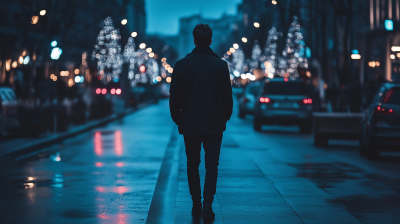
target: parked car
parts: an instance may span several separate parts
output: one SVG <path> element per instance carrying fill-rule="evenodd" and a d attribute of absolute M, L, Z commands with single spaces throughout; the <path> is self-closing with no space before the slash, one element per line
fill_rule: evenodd
<path fill-rule="evenodd" d="M 0 87 L 0 134 L 2 135 L 6 135 L 18 133 L 19 131 L 20 126 L 18 118 L 17 107 L 17 101 L 14 92 L 11 88 L 4 87 Z"/>
<path fill-rule="evenodd" d="M 384 83 L 379 89 L 375 95 L 369 107 L 366 109 L 364 118 L 361 123 L 360 153 L 362 155 L 366 154 L 368 158 L 378 158 L 380 151 L 391 149 L 400 149 L 400 84 Z"/>
<path fill-rule="evenodd" d="M 264 84 L 261 90 L 255 105 L 255 114 L 253 124 L 253 126 L 256 131 L 260 131 L 263 124 L 300 125 L 300 132 L 311 132 L 312 124 L 313 101 L 310 93 L 308 90 L 307 84 L 301 80 L 289 80 L 286 78 L 276 78 L 272 79 L 266 79 Z"/>
<path fill-rule="evenodd" d="M 247 85 L 244 90 L 239 99 L 239 118 L 245 118 L 246 114 L 254 114 L 254 109 L 255 103 L 258 99 L 257 100 L 258 93 L 260 90 L 260 82 L 252 82 Z"/>

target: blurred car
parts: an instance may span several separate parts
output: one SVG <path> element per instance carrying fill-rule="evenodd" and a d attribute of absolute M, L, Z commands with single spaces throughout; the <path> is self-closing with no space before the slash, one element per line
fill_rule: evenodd
<path fill-rule="evenodd" d="M 260 86 L 260 82 L 252 82 L 247 85 L 244 90 L 243 93 L 239 99 L 239 118 L 245 118 L 246 114 L 254 114 L 254 109 L 255 103 L 257 100 L 257 98 Z"/>
<path fill-rule="evenodd" d="M 394 149 L 400 150 L 400 84 L 384 83 L 379 89 L 372 100 L 370 106 L 366 109 L 364 118 L 361 123 L 360 153 L 362 155 L 366 154 L 368 158 L 375 158 L 379 156 L 379 151 Z"/>
<path fill-rule="evenodd" d="M 307 84 L 301 80 L 289 80 L 286 78 L 276 78 L 272 79 L 266 79 L 255 105 L 255 114 L 253 124 L 253 126 L 256 131 L 260 131 L 263 124 L 300 125 L 300 132 L 311 132 L 312 124 L 312 114 L 313 108 L 311 95 L 308 90 Z"/>
<path fill-rule="evenodd" d="M 20 125 L 19 123 L 17 109 L 17 101 L 14 92 L 11 88 L 4 87 L 0 87 L 0 134 L 5 135 L 14 134 L 19 132 Z"/>

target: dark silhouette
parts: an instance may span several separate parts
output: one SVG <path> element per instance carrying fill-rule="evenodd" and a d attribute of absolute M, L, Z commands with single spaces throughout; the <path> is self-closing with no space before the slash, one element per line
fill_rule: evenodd
<path fill-rule="evenodd" d="M 187 171 L 189 187 L 193 202 L 192 214 L 195 216 L 202 214 L 203 218 L 214 218 L 215 215 L 212 210 L 212 204 L 216 189 L 220 149 L 223 133 L 226 128 L 226 123 L 231 117 L 233 104 L 230 78 L 227 63 L 214 53 L 209 46 L 212 42 L 212 31 L 208 25 L 199 24 L 193 29 L 194 42 L 196 46 L 192 52 L 175 64 L 170 90 L 170 110 L 173 121 L 178 125 L 179 133 L 184 135 L 187 159 Z M 205 156 L 206 176 L 203 197 L 203 209 L 201 206 L 201 190 L 199 173 L 198 169 L 200 161 L 201 142 L 205 151 Z"/>

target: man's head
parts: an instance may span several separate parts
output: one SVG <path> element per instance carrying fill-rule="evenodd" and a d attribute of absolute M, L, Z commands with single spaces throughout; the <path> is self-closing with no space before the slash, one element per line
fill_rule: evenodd
<path fill-rule="evenodd" d="M 212 41 L 212 31 L 210 27 L 206 24 L 199 24 L 197 25 L 196 25 L 193 31 L 194 43 L 197 46 L 207 46 L 211 45 Z"/>

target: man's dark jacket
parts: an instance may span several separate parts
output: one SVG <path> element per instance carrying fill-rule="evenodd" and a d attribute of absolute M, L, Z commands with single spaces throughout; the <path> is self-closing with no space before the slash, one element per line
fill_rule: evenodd
<path fill-rule="evenodd" d="M 232 93 L 229 70 L 226 62 L 221 59 L 207 46 L 197 46 L 192 52 L 175 64 L 170 89 L 170 101 L 169 101 L 171 116 L 174 122 L 178 125 L 179 133 L 186 135 L 217 134 L 221 134 L 226 128 L 226 122 L 231 118 L 233 104 Z"/>

